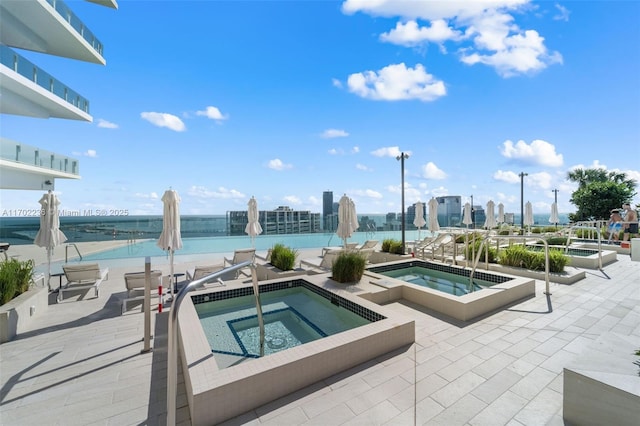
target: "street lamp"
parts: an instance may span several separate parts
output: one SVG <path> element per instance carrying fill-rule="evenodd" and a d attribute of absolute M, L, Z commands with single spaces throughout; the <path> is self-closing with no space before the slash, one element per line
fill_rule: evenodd
<path fill-rule="evenodd" d="M 475 219 L 474 210 L 473 195 L 470 196 L 471 202 L 471 213 L 472 225 L 472 229 L 475 229 Z"/>
<path fill-rule="evenodd" d="M 409 158 L 409 154 L 402 152 L 395 158 L 401 162 L 401 222 L 402 244 L 402 253 L 405 254 L 405 202 L 404 179 L 404 160 Z"/>
<path fill-rule="evenodd" d="M 557 195 L 559 191 L 558 189 L 553 189 L 552 192 L 554 192 L 554 202 L 557 210 Z M 558 224 L 556 221 L 555 226 L 557 229 Z"/>
<path fill-rule="evenodd" d="M 524 177 L 529 175 L 527 173 L 521 172 L 519 176 L 521 180 L 521 229 L 524 234 L 524 212 L 523 193 L 523 187 Z"/>

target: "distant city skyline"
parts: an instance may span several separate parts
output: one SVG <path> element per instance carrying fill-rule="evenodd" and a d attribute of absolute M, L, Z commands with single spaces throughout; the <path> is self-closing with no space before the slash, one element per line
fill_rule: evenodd
<path fill-rule="evenodd" d="M 524 173 L 524 201 L 533 203 L 534 214 L 547 214 L 557 192 L 559 213 L 575 212 L 569 200 L 577 185 L 566 180 L 567 173 L 576 168 L 603 168 L 639 181 L 640 94 L 640 2 L 535 2 L 531 1 L 453 2 L 346 1 L 338 2 L 187 2 L 170 0 L 160 2 L 120 1 L 118 10 L 106 10 L 88 2 L 73 2 L 73 11 L 104 44 L 105 66 L 21 50 L 21 54 L 89 100 L 93 123 L 1 115 L 0 136 L 78 159 L 81 180 L 57 180 L 55 188 L 63 209 L 83 211 L 126 211 L 131 215 L 161 215 L 163 192 L 170 187 L 180 193 L 182 215 L 224 214 L 228 211 L 245 209 L 250 198 L 255 195 L 260 210 L 273 210 L 281 205 L 322 214 L 323 192 L 331 188 L 336 202 L 344 193 L 353 199 L 360 214 L 382 214 L 401 211 L 400 152 L 410 154 L 405 163 L 405 206 L 439 196 L 461 195 L 463 204 L 473 196 L 475 205 L 503 202 L 506 212 L 520 213 L 520 173 Z M 39 191 L 0 190 L 0 209 L 7 211 L 38 209 Z M 638 194 L 631 202 L 640 203 Z"/>

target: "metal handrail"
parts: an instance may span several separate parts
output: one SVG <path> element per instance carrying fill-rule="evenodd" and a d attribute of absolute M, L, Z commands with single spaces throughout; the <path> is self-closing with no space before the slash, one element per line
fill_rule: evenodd
<path fill-rule="evenodd" d="M 74 243 L 70 243 L 65 246 L 65 263 L 68 263 L 68 250 L 69 246 L 73 246 L 75 249 L 78 255 L 80 260 L 84 259 L 83 258 L 76 244 Z"/>
<path fill-rule="evenodd" d="M 167 426 L 174 426 L 176 423 L 177 372 L 177 323 L 178 313 L 181 303 L 188 293 L 200 285 L 229 273 L 252 265 L 252 261 L 248 260 L 231 266 L 215 272 L 200 279 L 192 281 L 180 290 L 172 303 L 171 309 L 169 313 L 167 347 L 168 353 L 167 368 L 168 372 L 167 383 Z M 255 268 L 252 267 L 252 276 L 255 276 Z"/>
<path fill-rule="evenodd" d="M 545 248 L 545 294 L 551 295 L 549 287 L 549 250 L 548 243 L 545 239 L 541 239 L 540 236 L 526 236 L 515 235 L 511 236 L 495 236 L 496 240 L 505 239 L 509 240 L 514 239 L 521 239 L 526 241 L 528 239 L 542 240 Z M 470 275 L 471 280 L 474 274 L 478 264 L 474 264 Z M 479 253 L 483 252 L 480 248 Z M 479 259 L 479 254 L 478 258 Z"/>
<path fill-rule="evenodd" d="M 584 229 L 595 230 L 597 234 L 598 255 L 599 269 L 601 270 L 603 269 L 602 260 L 602 251 L 601 244 L 602 246 L 601 237 L 601 231 L 599 227 L 593 226 L 575 225 L 570 227 L 570 231 L 569 235 L 567 239 L 567 245 L 571 236 L 571 232 L 575 229 Z M 568 249 L 568 244 L 567 247 Z"/>

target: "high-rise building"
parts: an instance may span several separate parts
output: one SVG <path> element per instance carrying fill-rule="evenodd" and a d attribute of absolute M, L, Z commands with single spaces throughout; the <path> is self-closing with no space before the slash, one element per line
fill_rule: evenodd
<path fill-rule="evenodd" d="M 324 191 L 323 194 L 323 228 L 325 232 L 329 232 L 334 231 L 337 227 L 337 210 L 334 205 L 338 204 L 333 202 L 333 191 Z"/>
<path fill-rule="evenodd" d="M 32 51 L 72 59 L 104 65 L 103 45 L 80 18 L 63 1 L 47 0 L 0 1 L 0 113 L 39 118 L 59 118 L 89 122 L 93 120 L 89 112 L 89 101 L 74 90 L 24 57 L 14 49 Z M 12 189 L 55 190 L 55 179 L 80 179 L 78 160 L 32 146 L 23 142 L 0 138 L 0 169 L 2 176 L 1 189 Z M 116 0 L 93 0 L 90 2 L 116 9 L 118 6 Z"/>
<path fill-rule="evenodd" d="M 296 211 L 287 206 L 279 206 L 277 209 L 269 211 L 263 210 L 259 210 L 259 222 L 263 230 L 263 235 L 313 233 L 320 232 L 320 214 L 307 211 Z M 245 228 L 248 222 L 248 217 L 246 209 L 241 211 L 227 211 L 227 224 L 230 235 L 245 235 Z"/>
<path fill-rule="evenodd" d="M 461 196 L 443 196 L 435 198 L 438 202 L 438 207 L 437 212 L 439 225 L 442 227 L 457 227 L 461 226 L 462 216 Z"/>

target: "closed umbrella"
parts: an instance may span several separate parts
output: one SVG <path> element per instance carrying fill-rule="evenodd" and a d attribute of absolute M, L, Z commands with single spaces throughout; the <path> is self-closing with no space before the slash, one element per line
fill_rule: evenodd
<path fill-rule="evenodd" d="M 551 206 L 551 215 L 548 222 L 553 223 L 557 226 L 559 219 L 557 203 L 555 201 Z"/>
<path fill-rule="evenodd" d="M 499 203 L 498 206 L 498 215 L 497 220 L 498 224 L 506 223 L 505 222 L 504 207 L 503 203 Z"/>
<path fill-rule="evenodd" d="M 47 275 L 47 286 L 50 287 L 51 265 L 51 259 L 53 248 L 65 242 L 68 239 L 60 229 L 59 212 L 58 207 L 60 203 L 57 197 L 52 191 L 47 191 L 38 202 L 41 204 L 40 227 L 34 241 L 35 245 L 47 248 L 47 260 L 48 264 Z"/>
<path fill-rule="evenodd" d="M 462 223 L 466 225 L 468 227 L 467 228 L 473 223 L 471 215 L 471 206 L 469 202 L 466 202 L 464 206 L 464 212 L 463 219 Z"/>
<path fill-rule="evenodd" d="M 495 203 L 491 200 L 490 199 L 487 203 L 486 216 L 485 225 L 484 223 L 485 228 L 490 229 L 494 228 L 496 226 L 495 211 L 494 213 L 495 207 Z"/>
<path fill-rule="evenodd" d="M 163 229 L 157 242 L 157 246 L 164 250 L 168 250 L 170 257 L 170 271 L 172 283 L 171 294 L 175 288 L 173 280 L 175 279 L 174 272 L 174 251 L 182 248 L 183 244 L 181 238 L 179 206 L 181 199 L 177 192 L 173 190 L 167 190 L 163 195 L 162 200 L 164 204 L 163 215 Z"/>
<path fill-rule="evenodd" d="M 263 232 L 263 230 L 259 222 L 259 215 L 258 210 L 257 201 L 253 196 L 248 203 L 248 222 L 245 228 L 245 232 L 250 236 L 252 245 L 255 249 L 255 237 Z"/>
<path fill-rule="evenodd" d="M 523 225 L 531 227 L 534 223 L 533 216 L 532 204 L 528 201 L 525 206 L 525 211 L 523 221 Z"/>
<path fill-rule="evenodd" d="M 440 230 L 437 213 L 438 205 L 438 201 L 433 196 L 428 203 L 429 209 L 429 229 L 432 233 L 436 232 Z"/>
<path fill-rule="evenodd" d="M 343 244 L 346 249 L 347 240 L 358 227 L 357 215 L 356 214 L 354 202 L 345 194 L 339 201 L 338 216 L 338 225 L 336 233 L 343 241 Z"/>
<path fill-rule="evenodd" d="M 426 222 L 424 216 L 424 205 L 422 202 L 418 201 L 415 206 L 415 216 L 413 224 L 418 228 L 418 241 L 420 238 L 420 231 L 421 227 L 425 226 Z"/>

